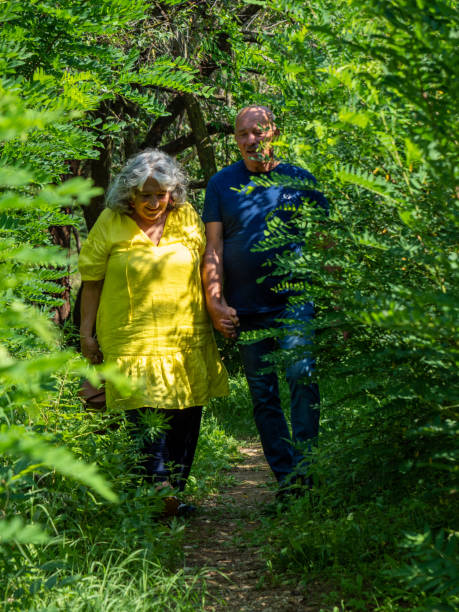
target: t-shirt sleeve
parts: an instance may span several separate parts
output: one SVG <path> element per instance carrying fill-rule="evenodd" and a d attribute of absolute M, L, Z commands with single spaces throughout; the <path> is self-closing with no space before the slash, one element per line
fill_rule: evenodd
<path fill-rule="evenodd" d="M 110 232 L 111 220 L 113 213 L 109 209 L 105 209 L 101 214 L 92 228 L 89 233 L 87 239 L 83 245 L 79 256 L 78 265 L 82 281 L 92 281 L 103 280 L 105 277 L 107 263 L 111 249 L 110 242 Z"/>
<path fill-rule="evenodd" d="M 215 181 L 211 179 L 208 184 L 205 196 L 203 213 L 202 218 L 204 223 L 215 222 L 221 222 L 223 221 L 220 210 L 220 200 L 218 191 L 216 187 Z"/>
<path fill-rule="evenodd" d="M 327 199 L 324 194 L 320 191 L 316 189 L 311 189 L 305 191 L 306 200 L 312 203 L 316 207 L 318 206 L 323 209 L 327 217 L 329 214 L 329 203 Z M 315 176 L 308 171 L 303 168 L 299 169 L 299 174 L 300 178 L 305 179 L 312 182 L 315 187 L 317 184 L 317 180 Z"/>

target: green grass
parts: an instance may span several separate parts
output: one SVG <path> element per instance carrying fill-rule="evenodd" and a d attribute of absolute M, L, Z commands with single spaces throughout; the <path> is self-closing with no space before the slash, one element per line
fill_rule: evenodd
<path fill-rule="evenodd" d="M 43 569 L 20 593 L 21 587 L 7 595 L 7 609 L 46 609 L 88 611 L 144 611 L 158 609 L 182 610 L 184 611 L 200 609 L 206 599 L 206 591 L 205 582 L 199 572 L 193 575 L 188 575 L 179 567 L 173 572 L 158 560 L 150 559 L 145 548 L 128 552 L 114 546 L 88 553 L 87 560 L 73 558 L 66 551 L 62 551 L 66 561 L 55 562 L 54 566 L 62 566 L 58 569 L 53 569 L 53 562 L 42 563 Z M 66 549 L 71 548 L 75 541 L 65 541 Z"/>
<path fill-rule="evenodd" d="M 206 583 L 200 571 L 187 572 L 183 570 L 184 521 L 180 519 L 167 523 L 157 520 L 162 508 L 160 496 L 154 487 L 144 485 L 134 471 L 138 456 L 123 423 L 115 429 L 106 428 L 106 419 L 103 415 L 86 413 L 74 398 L 75 386 L 72 382 L 63 392 L 59 404 L 43 406 L 42 417 L 36 416 L 34 428 L 52 433 L 56 442 L 67 444 L 80 459 L 96 463 L 119 497 L 119 503 L 114 504 L 101 500 L 85 487 L 50 472 L 42 472 L 37 468 L 18 479 L 14 475 L 25 469 L 22 461 L 4 464 L 7 486 L 1 498 L 8 507 L 8 512 L 20 514 L 26 521 L 44 526 L 51 539 L 46 545 L 0 545 L 0 607 L 5 610 L 139 611 L 162 610 L 203 610 L 206 599 Z M 204 417 L 196 458 L 186 495 L 199 504 L 209 492 L 216 491 L 228 481 L 227 473 L 238 457 L 237 440 L 225 432 L 208 412 Z"/>
<path fill-rule="evenodd" d="M 223 398 L 215 398 L 209 403 L 208 411 L 215 419 L 216 424 L 228 435 L 241 441 L 245 440 L 256 439 L 258 436 L 253 417 L 253 410 L 246 380 L 242 373 L 238 373 L 230 378 L 230 393 L 229 397 Z"/>
<path fill-rule="evenodd" d="M 57 443 L 64 441 L 80 459 L 97 463 L 119 497 L 119 503 L 111 504 L 96 497 L 85 487 L 50 472 L 31 471 L 17 480 L 14 475 L 25 469 L 23 462 L 7 463 L 2 467 L 4 510 L 22 515 L 27 522 L 43 525 L 52 539 L 45 545 L 0 545 L 1 603 L 3 610 L 141 611 L 154 610 L 203 610 L 208 600 L 205 579 L 200 571 L 183 571 L 184 522 L 177 519 L 166 525 L 157 518 L 163 504 L 154 488 L 143 485 L 133 470 L 137 457 L 124 425 L 98 436 L 104 417 L 86 414 L 74 397 L 74 388 L 70 384 L 58 406 L 45 407 L 42 422 L 35 421 L 35 427 L 53 433 Z M 365 414 L 360 406 L 335 408 L 325 393 L 319 449 L 314 466 L 316 479 L 314 491 L 273 515 L 258 515 L 260 526 L 246 533 L 247 545 L 262 547 L 268 573 L 259 580 L 276 587 L 276 576 L 295 584 L 306 585 L 316 581 L 324 585 L 323 609 L 340 611 L 454 610 L 458 601 L 457 536 L 450 528 L 440 532 L 440 527 L 455 525 L 453 495 L 441 497 L 422 480 L 413 481 L 411 473 L 402 474 L 389 462 L 380 465 L 371 452 L 384 445 L 384 425 L 379 422 L 379 441 L 370 449 L 361 424 Z M 205 498 L 231 484 L 230 471 L 240 459 L 238 447 L 257 437 L 245 379 L 239 374 L 231 378 L 231 397 L 212 401 L 204 413 L 197 454 L 185 495 L 195 503 L 205 503 Z M 287 403 L 287 389 L 282 383 L 283 402 Z M 248 519 L 240 508 L 240 520 Z"/>
<path fill-rule="evenodd" d="M 374 414 L 371 406 L 333 404 L 337 386 L 328 386 L 324 380 L 320 440 L 314 464 L 315 487 L 312 493 L 269 516 L 261 516 L 261 526 L 246 535 L 250 543 L 262 547 L 268 573 L 304 586 L 316 580 L 326 585 L 323 600 L 325 610 L 390 612 L 403 609 L 426 611 L 454 611 L 459 603 L 459 566 L 458 559 L 459 541 L 454 488 L 445 495 L 441 472 L 432 487 L 432 481 L 422 477 L 422 472 L 405 468 L 406 445 L 398 447 L 390 445 L 400 429 L 401 440 L 407 423 L 394 421 L 389 414 L 382 414 L 373 424 Z M 240 374 L 231 380 L 232 392 L 229 400 L 218 400 L 209 408 L 220 426 L 240 440 L 257 438 L 248 393 L 244 378 Z M 281 382 L 281 396 L 288 419 L 288 391 L 285 382 Z"/>
<path fill-rule="evenodd" d="M 216 493 L 224 486 L 231 484 L 231 477 L 227 472 L 240 460 L 240 454 L 238 450 L 239 441 L 224 430 L 215 416 L 210 410 L 204 410 L 203 419 L 193 467 L 189 478 L 185 492 L 199 502 L 212 493 Z"/>

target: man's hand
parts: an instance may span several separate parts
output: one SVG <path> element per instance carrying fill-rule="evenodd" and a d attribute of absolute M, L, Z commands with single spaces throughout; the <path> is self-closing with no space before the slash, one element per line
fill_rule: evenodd
<path fill-rule="evenodd" d="M 236 328 L 240 325 L 236 310 L 227 304 L 223 294 L 223 224 L 220 222 L 211 222 L 206 224 L 206 237 L 207 243 L 202 266 L 202 276 L 207 308 L 214 326 L 221 334 L 227 338 L 237 338 L 237 333 Z"/>
<path fill-rule="evenodd" d="M 239 325 L 239 320 L 237 316 L 237 311 L 233 308 L 225 304 L 214 302 L 208 305 L 208 311 L 214 326 L 225 338 L 237 338 L 237 333 L 236 329 Z"/>
<path fill-rule="evenodd" d="M 95 338 L 90 336 L 88 337 L 83 337 L 83 335 L 80 339 L 81 348 L 81 352 L 83 356 L 89 360 L 94 365 L 102 363 L 103 359 L 103 356 L 100 350 L 99 344 Z"/>

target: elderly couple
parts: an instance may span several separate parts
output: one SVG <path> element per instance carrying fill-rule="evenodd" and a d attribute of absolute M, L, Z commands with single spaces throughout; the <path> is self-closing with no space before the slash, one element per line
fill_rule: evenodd
<path fill-rule="evenodd" d="M 227 375 L 216 346 L 209 315 L 214 327 L 228 338 L 237 338 L 241 331 L 280 327 L 279 319 L 287 316 L 308 322 L 314 314 L 312 304 L 289 310 L 288 293 L 272 291 L 279 279 L 269 277 L 260 283 L 256 281 L 267 273 L 263 264 L 279 252 L 279 248 L 254 253 L 253 247 L 264 238 L 268 215 L 288 216 L 288 211 L 304 202 L 327 207 L 324 195 L 313 189 L 254 185 L 253 176 L 271 177 L 273 172 L 300 181 L 316 179 L 304 169 L 274 159 L 271 143 L 278 133 L 271 110 L 255 104 L 242 109 L 236 117 L 235 138 L 243 159 L 218 172 L 208 183 L 203 216 L 205 227 L 195 210 L 186 202 L 185 177 L 175 161 L 158 150 L 147 150 L 131 158 L 110 186 L 106 198 L 106 207 L 90 232 L 80 254 L 79 267 L 83 283 L 81 315 L 81 346 L 83 355 L 93 363 L 112 362 L 134 382 L 140 381 L 129 398 L 122 397 L 109 382 L 106 387 L 108 409 L 123 409 L 133 431 L 142 439 L 143 477 L 158 486 L 183 491 L 192 464 L 199 433 L 202 407 L 210 397 L 228 394 Z M 317 385 L 308 381 L 312 364 L 306 349 L 301 359 L 287 368 L 286 374 L 291 394 L 291 436 L 281 407 L 276 374 L 259 371 L 267 365 L 265 356 L 275 350 L 275 339 L 269 338 L 238 346 L 253 402 L 255 420 L 266 458 L 279 484 L 278 497 L 286 499 L 300 483 L 307 486 L 306 455 L 318 433 L 319 399 Z M 167 429 L 154 439 L 143 436 L 143 414 L 152 410 L 167 418 Z M 285 348 L 308 344 L 308 339 L 292 328 L 278 343 Z M 191 509 L 171 495 L 173 514 Z"/>

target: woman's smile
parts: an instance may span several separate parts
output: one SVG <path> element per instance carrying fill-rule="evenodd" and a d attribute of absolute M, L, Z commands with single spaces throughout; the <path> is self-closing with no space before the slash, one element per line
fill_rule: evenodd
<path fill-rule="evenodd" d="M 133 219 L 140 223 L 152 224 L 162 219 L 171 200 L 170 192 L 161 187 L 157 180 L 149 176 L 142 187 L 135 192 L 131 206 L 133 210 L 132 215 Z"/>

